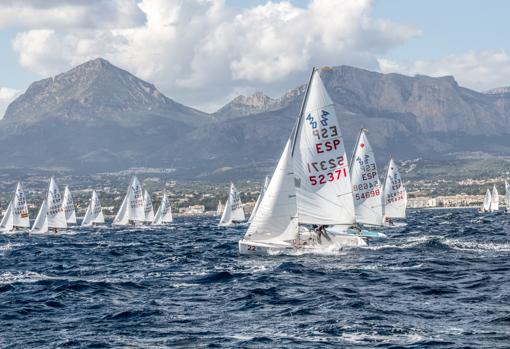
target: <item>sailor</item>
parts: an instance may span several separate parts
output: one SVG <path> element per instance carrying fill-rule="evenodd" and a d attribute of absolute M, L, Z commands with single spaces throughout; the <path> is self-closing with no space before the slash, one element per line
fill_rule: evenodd
<path fill-rule="evenodd" d="M 394 222 L 393 221 L 390 217 L 386 217 L 386 222 L 388 226 L 394 226 Z"/>
<path fill-rule="evenodd" d="M 317 239 L 319 243 L 320 245 L 322 241 L 322 237 L 331 242 L 331 239 L 328 234 L 326 230 L 327 225 L 314 225 L 314 230 L 317 236 Z"/>

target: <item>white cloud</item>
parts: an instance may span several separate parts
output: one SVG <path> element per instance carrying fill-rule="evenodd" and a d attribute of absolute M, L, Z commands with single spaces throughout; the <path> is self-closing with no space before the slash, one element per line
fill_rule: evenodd
<path fill-rule="evenodd" d="M 9 104 L 11 102 L 21 93 L 20 91 L 15 89 L 3 87 L 0 87 L 0 119 L 2 119 Z"/>
<path fill-rule="evenodd" d="M 454 55 L 435 60 L 422 60 L 414 62 L 398 62 L 382 59 L 379 60 L 381 71 L 386 73 L 391 72 L 396 72 L 409 75 L 420 74 L 435 76 L 453 75 L 460 85 L 479 91 L 483 91 L 497 87 L 510 85 L 510 55 L 503 51 L 482 51 L 478 52 L 473 51 L 462 54 Z"/>
<path fill-rule="evenodd" d="M 59 73 L 89 59 L 101 56 L 143 78 L 153 82 L 170 97 L 195 106 L 214 105 L 240 88 L 266 91 L 275 95 L 302 82 L 312 66 L 348 64 L 374 69 L 378 68 L 377 56 L 421 33 L 418 29 L 372 17 L 370 0 L 311 0 L 306 8 L 296 7 L 290 1 L 273 2 L 269 1 L 263 5 L 237 10 L 227 7 L 223 0 L 141 0 L 137 5 L 138 17 L 132 7 L 132 1 L 114 1 L 110 16 L 117 19 L 112 21 L 102 19 L 88 24 L 82 15 L 68 16 L 69 22 L 59 21 L 60 17 L 42 12 L 39 25 L 34 28 L 27 23 L 28 30 L 18 33 L 13 44 L 22 65 L 42 76 Z M 88 14 L 107 0 L 95 0 L 88 7 L 84 1 L 78 1 L 80 11 Z M 66 5 L 59 5 L 60 1 L 53 0 L 51 9 L 56 12 L 66 10 Z M 138 18 L 140 13 L 144 20 L 140 23 L 135 20 L 123 21 L 118 18 Z M 50 25 L 51 18 L 62 25 Z M 31 11 L 39 11 L 36 7 L 28 5 Z"/>

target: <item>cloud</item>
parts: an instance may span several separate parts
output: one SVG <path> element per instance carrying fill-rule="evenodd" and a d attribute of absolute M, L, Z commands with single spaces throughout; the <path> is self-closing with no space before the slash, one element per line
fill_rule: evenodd
<path fill-rule="evenodd" d="M 386 73 L 391 72 L 396 72 L 409 75 L 420 74 L 435 76 L 453 75 L 460 85 L 479 91 L 483 91 L 497 87 L 510 85 L 510 55 L 503 51 L 472 51 L 457 55 L 451 55 L 447 57 L 435 60 L 422 60 L 414 62 L 398 62 L 382 59 L 379 60 L 381 71 Z"/>
<path fill-rule="evenodd" d="M 0 120 L 4 115 L 6 110 L 10 102 L 11 102 L 22 92 L 20 91 L 15 89 L 3 87 L 0 87 Z"/>
<path fill-rule="evenodd" d="M 35 28 L 26 22 L 27 30 L 18 33 L 13 44 L 22 65 L 42 76 L 59 73 L 87 60 L 101 56 L 142 78 L 153 82 L 170 97 L 195 106 L 213 106 L 239 90 L 246 91 L 264 90 L 276 95 L 303 82 L 312 66 L 348 64 L 374 69 L 380 67 L 376 57 L 420 34 L 416 28 L 374 18 L 371 12 L 372 5 L 370 0 L 311 0 L 305 8 L 294 6 L 291 1 L 269 2 L 262 5 L 241 9 L 227 6 L 223 0 L 140 0 L 133 11 L 131 1 L 114 1 L 109 16 L 116 20 L 101 17 L 89 24 L 83 14 L 97 11 L 106 1 L 79 2 L 70 10 L 68 3 L 52 0 L 49 7 L 52 13 L 42 12 L 40 22 Z M 55 12 L 72 10 L 79 13 L 60 21 Z M 43 11 L 27 2 L 31 12 Z M 51 17 L 60 25 L 51 25 Z M 123 22 L 122 18 L 132 18 Z"/>

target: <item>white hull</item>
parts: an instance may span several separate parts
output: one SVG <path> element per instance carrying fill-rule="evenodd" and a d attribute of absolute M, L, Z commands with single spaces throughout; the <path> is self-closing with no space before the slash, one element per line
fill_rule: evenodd
<path fill-rule="evenodd" d="M 331 241 L 327 241 L 324 237 L 321 245 L 312 239 L 308 240 L 301 240 L 298 242 L 257 242 L 243 239 L 239 241 L 239 254 L 262 255 L 269 255 L 306 252 L 310 253 L 319 252 L 326 250 L 333 251 L 337 250 L 338 251 L 345 247 L 364 247 L 368 246 L 367 239 L 359 236 L 347 235 L 330 235 Z"/>

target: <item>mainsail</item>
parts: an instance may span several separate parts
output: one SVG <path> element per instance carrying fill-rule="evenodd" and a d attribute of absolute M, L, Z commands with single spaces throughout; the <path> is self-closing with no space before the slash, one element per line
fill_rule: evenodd
<path fill-rule="evenodd" d="M 337 224 L 351 224 L 355 222 L 355 214 L 352 194 L 352 190 L 343 138 L 334 106 L 323 84 L 318 71 L 314 68 L 303 104 L 303 110 L 299 117 L 291 152 L 293 160 L 299 223 L 306 224 L 332 225 Z"/>
<path fill-rule="evenodd" d="M 396 164 L 391 157 L 389 164 L 383 190 L 383 212 L 385 217 L 392 218 L 406 218 L 407 194 L 406 190 L 404 187 L 403 182 Z"/>
<path fill-rule="evenodd" d="M 491 194 L 490 189 L 487 189 L 482 206 L 482 211 L 487 212 L 489 212 L 491 207 Z"/>
<path fill-rule="evenodd" d="M 498 211 L 499 209 L 499 194 L 495 184 L 494 183 L 491 198 L 491 202 L 490 211 Z"/>
<path fill-rule="evenodd" d="M 244 239 L 255 241 L 287 241 L 295 239 L 298 234 L 298 226 L 296 197 L 294 183 L 294 172 L 290 150 L 290 139 L 285 147 L 265 193 L 261 200 L 255 216 L 247 231 Z"/>
<path fill-rule="evenodd" d="M 65 211 L 66 222 L 69 224 L 76 224 L 76 214 L 73 199 L 71 193 L 68 186 L 66 186 L 64 192 L 63 203 L 64 213 Z"/>
<path fill-rule="evenodd" d="M 221 219 L 219 225 L 224 226 L 230 225 L 234 223 L 241 222 L 245 221 L 245 216 L 240 197 L 239 193 L 233 183 L 231 183 L 228 199 Z"/>
<path fill-rule="evenodd" d="M 356 222 L 363 224 L 376 225 L 382 225 L 383 221 L 382 212 L 382 190 L 377 169 L 374 153 L 367 138 L 365 130 L 362 129 L 357 141 L 354 154 L 350 166 L 350 173 L 352 184 L 353 195 L 356 218 Z"/>
<path fill-rule="evenodd" d="M 169 200 L 166 194 L 164 194 L 159 207 L 155 215 L 155 216 L 154 220 L 152 224 L 155 225 L 161 225 L 167 223 L 171 223 L 173 220 L 170 201 Z"/>
<path fill-rule="evenodd" d="M 66 217 L 63 208 L 63 198 L 53 177 L 50 179 L 50 184 L 47 197 L 47 206 L 48 228 L 59 229 L 63 229 L 67 228 Z"/>
<path fill-rule="evenodd" d="M 116 216 L 113 222 L 114 225 L 126 225 L 130 222 L 143 222 L 145 219 L 144 201 L 142 187 L 136 176 L 134 176 L 131 181 L 130 185 L 128 188 L 126 195 Z"/>
<path fill-rule="evenodd" d="M 248 223 L 251 223 L 253 220 L 260 204 L 262 198 L 266 191 L 269 184 L 269 177 L 267 176 L 266 175 L 264 184 L 259 195 L 252 211 L 248 220 Z"/>
<path fill-rule="evenodd" d="M 155 216 L 151 198 L 149 192 L 145 189 L 144 196 L 144 221 L 148 223 L 152 223 L 154 220 Z"/>
<path fill-rule="evenodd" d="M 95 224 L 102 224 L 105 222 L 101 204 L 98 196 L 95 190 L 93 190 L 91 199 L 81 225 L 84 226 L 91 226 Z"/>
<path fill-rule="evenodd" d="M 30 226 L 29 218 L 28 207 L 25 195 L 20 182 L 18 182 L 14 195 L 10 202 L 5 214 L 0 224 L 0 229 L 7 230 L 12 230 L 16 228 L 29 228 Z"/>

